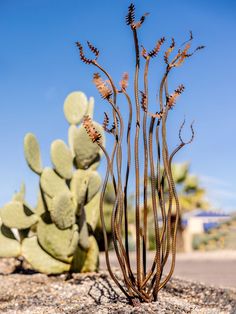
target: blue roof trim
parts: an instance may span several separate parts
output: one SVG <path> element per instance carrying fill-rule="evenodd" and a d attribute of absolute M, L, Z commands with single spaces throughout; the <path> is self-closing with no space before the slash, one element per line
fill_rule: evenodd
<path fill-rule="evenodd" d="M 227 214 L 214 212 L 207 212 L 203 211 L 203 212 L 198 213 L 194 216 L 197 217 L 231 217 Z"/>

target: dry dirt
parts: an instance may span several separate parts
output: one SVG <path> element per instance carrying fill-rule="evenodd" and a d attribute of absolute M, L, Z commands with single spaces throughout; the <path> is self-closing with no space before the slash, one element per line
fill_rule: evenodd
<path fill-rule="evenodd" d="M 99 273 L 79 274 L 75 274 L 69 279 L 66 275 L 54 276 L 48 276 L 28 271 L 20 273 L 21 269 L 16 269 L 14 273 L 10 274 L 14 267 L 13 262 L 2 260 L 0 263 L 0 271 L 5 274 L 0 275 L 0 313 L 18 314 L 19 313 L 42 314 L 51 313 L 55 314 L 60 313 L 66 313 L 68 314 L 77 313 L 159 313 L 172 314 L 177 313 L 181 314 L 186 313 L 209 313 L 213 314 L 222 313 L 228 313 L 232 314 L 236 313 L 236 289 L 228 289 L 218 288 L 176 278 L 173 278 L 169 283 L 159 294 L 158 301 L 150 304 L 142 304 L 138 307 L 132 307 L 122 295 L 110 279 L 107 272 L 103 271 Z"/>

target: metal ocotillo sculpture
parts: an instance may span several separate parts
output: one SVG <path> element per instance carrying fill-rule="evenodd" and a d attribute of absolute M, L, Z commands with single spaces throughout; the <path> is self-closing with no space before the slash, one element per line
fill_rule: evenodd
<path fill-rule="evenodd" d="M 189 51 L 191 42 L 193 38 L 191 32 L 189 40 L 182 44 L 175 55 L 170 59 L 176 45 L 174 39 L 164 54 L 166 69 L 160 84 L 157 109 L 155 113 L 149 112 L 149 101 L 148 84 L 149 66 L 152 59 L 157 57 L 165 41 L 164 37 L 158 40 L 154 49 L 148 52 L 144 47 L 140 50 L 138 38 L 138 30 L 145 21 L 147 14 L 143 15 L 137 23 L 135 20 L 135 7 L 131 3 L 126 18 L 126 24 L 130 27 L 133 34 L 136 59 L 134 82 L 134 106 L 127 90 L 128 84 L 128 73 L 124 74 L 120 84 L 120 88 L 117 88 L 111 76 L 98 61 L 99 50 L 88 41 L 88 47 L 94 55 L 94 59 L 90 59 L 85 56 L 83 47 L 78 41 L 76 44 L 80 53 L 80 57 L 83 62 L 95 66 L 107 79 L 103 80 L 99 73 L 94 74 L 93 81 L 102 97 L 112 107 L 113 123 L 109 127 L 109 118 L 106 112 L 103 124 L 104 130 L 114 136 L 114 145 L 110 156 L 102 144 L 101 138 L 88 115 L 84 120 L 84 126 L 92 141 L 97 143 L 103 151 L 107 161 L 107 169 L 100 200 L 100 208 L 105 244 L 105 253 L 108 270 L 113 280 L 134 305 L 138 300 L 148 302 L 157 299 L 158 291 L 163 288 L 173 274 L 175 263 L 177 229 L 180 211 L 180 207 L 171 169 L 171 165 L 173 158 L 178 151 L 193 140 L 194 134 L 192 124 L 191 129 L 192 135 L 188 143 L 183 141 L 181 134 L 184 123 L 180 126 L 179 135 L 180 143 L 170 154 L 167 142 L 167 128 L 166 124 L 169 113 L 174 106 L 178 97 L 184 90 L 184 86 L 180 85 L 173 93 L 169 94 L 168 83 L 168 75 L 176 68 L 182 65 L 186 59 L 190 57 L 204 46 L 199 46 L 191 54 Z M 107 236 L 103 210 L 103 201 L 109 176 L 112 180 L 116 197 L 111 216 L 112 242 L 123 277 L 121 281 L 111 269 L 109 257 Z M 133 168 L 135 176 L 135 216 L 136 238 L 136 266 L 134 270 L 130 262 L 130 254 L 128 228 L 128 212 L 127 197 L 130 173 Z M 147 222 L 148 212 L 148 197 L 151 193 L 153 221 L 155 230 L 155 242 L 156 248 L 155 257 L 148 269 L 146 258 L 148 238 Z M 126 125 L 118 105 L 118 97 L 122 93 L 127 102 L 129 111 L 127 124 Z M 144 89 L 140 92 L 139 87 L 140 60 L 142 56 L 145 62 L 143 78 Z M 164 276 L 163 271 L 170 256 L 171 256 L 171 266 L 169 272 Z M 176 211 L 174 224 L 172 224 L 171 218 L 174 207 Z M 126 146 L 126 158 L 122 154 Z M 141 155 L 142 155 L 144 167 L 141 166 Z M 125 161 L 125 175 L 122 171 Z M 134 129 L 134 136 L 130 135 Z"/>

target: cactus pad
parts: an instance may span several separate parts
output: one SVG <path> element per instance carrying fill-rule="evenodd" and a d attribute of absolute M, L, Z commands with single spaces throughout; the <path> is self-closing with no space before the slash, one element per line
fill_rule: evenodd
<path fill-rule="evenodd" d="M 85 94 L 81 92 L 73 92 L 69 94 L 65 100 L 64 105 L 64 113 L 67 120 L 70 124 L 75 125 L 79 124 L 83 118 L 83 117 L 86 113 L 88 108 L 88 102 L 87 98 Z"/>
<path fill-rule="evenodd" d="M 81 248 L 87 251 L 89 248 L 89 237 L 88 226 L 87 224 L 85 212 L 83 206 L 80 211 L 80 213 L 78 217 L 76 217 L 80 219 L 78 219 L 79 231 L 79 244 Z"/>
<path fill-rule="evenodd" d="M 42 193 L 40 190 L 38 194 L 37 204 L 35 210 L 36 215 L 40 216 L 45 213 L 46 210 L 44 200 L 43 202 Z"/>
<path fill-rule="evenodd" d="M 95 238 L 91 235 L 97 226 L 99 215 L 99 191 L 101 184 L 101 178 L 96 169 L 100 162 L 102 151 L 97 144 L 92 142 L 83 125 L 78 126 L 86 114 L 93 120 L 94 102 L 93 96 L 88 100 L 83 92 L 72 92 L 66 99 L 64 105 L 65 116 L 70 125 L 68 133 L 69 146 L 61 140 L 55 140 L 51 145 L 51 160 L 54 168 L 43 168 L 41 158 L 39 144 L 34 134 L 28 133 L 24 139 L 24 151 L 26 160 L 29 166 L 40 178 L 37 205 L 33 211 L 25 202 L 25 190 L 24 186 L 12 197 L 12 201 L 0 209 L 0 257 L 14 257 L 23 256 L 31 265 L 34 270 L 49 274 L 58 274 L 69 271 L 97 271 L 99 253 Z M 99 143 L 105 145 L 104 132 L 102 126 L 93 121 L 94 128 L 99 137 Z"/>
<path fill-rule="evenodd" d="M 42 249 L 38 243 L 37 238 L 36 236 L 33 237 L 24 239 L 22 243 L 22 254 L 26 260 L 30 263 L 33 268 L 38 271 L 47 274 L 58 274 L 69 271 L 70 267 L 70 264 L 65 263 L 58 260 L 54 258 L 48 254 Z"/>
<path fill-rule="evenodd" d="M 42 173 L 40 180 L 40 182 L 42 189 L 48 196 L 52 198 L 58 194 L 60 193 L 64 193 L 69 192 L 69 190 L 64 179 L 63 179 L 56 174 L 55 171 L 49 168 L 45 168 Z"/>
<path fill-rule="evenodd" d="M 68 141 L 69 145 L 73 158 L 75 157 L 74 144 L 74 138 L 76 135 L 74 134 L 76 134 L 78 129 L 75 125 L 71 125 L 68 130 Z"/>
<path fill-rule="evenodd" d="M 84 126 L 81 125 L 74 134 L 74 142 L 73 146 L 75 151 L 76 160 L 76 164 L 78 168 L 82 169 L 86 169 L 95 162 L 99 161 L 101 157 L 102 152 L 97 143 L 93 143 L 86 131 L 84 127 Z M 105 145 L 105 141 L 104 132 L 102 126 L 95 122 L 93 122 L 93 124 L 98 133 L 100 133 L 102 137 L 101 142 L 103 146 Z"/>
<path fill-rule="evenodd" d="M 3 225 L 1 225 L 0 230 L 0 256 L 3 257 L 17 257 L 20 255 L 21 251 L 20 243 L 15 239 L 14 235 L 10 229 Z"/>
<path fill-rule="evenodd" d="M 71 181 L 70 188 L 72 192 L 75 197 L 78 204 L 80 205 L 84 205 L 88 203 L 95 195 L 99 190 L 101 186 L 102 181 L 101 177 L 98 173 L 97 171 L 91 171 L 90 169 L 86 170 L 78 169 L 78 170 L 74 172 L 73 177 Z"/>
<path fill-rule="evenodd" d="M 41 158 L 39 145 L 37 139 L 34 134 L 30 133 L 27 133 L 24 139 L 24 151 L 26 160 L 30 168 L 35 172 L 39 174 L 41 174 L 42 170 L 42 163 Z"/>
<path fill-rule="evenodd" d="M 86 259 L 84 264 L 81 270 L 82 273 L 87 272 L 94 272 L 98 271 L 99 263 L 99 250 L 96 239 L 92 236 L 90 236 L 89 239 L 89 249 L 87 252 Z"/>
<path fill-rule="evenodd" d="M 64 142 L 65 141 L 60 140 L 56 140 L 52 143 L 51 148 L 51 159 L 56 171 L 59 175 L 65 179 L 69 179 L 72 177 L 73 163 L 73 158 L 70 150 Z"/>
<path fill-rule="evenodd" d="M 2 221 L 7 227 L 11 228 L 26 229 L 30 227 L 37 222 L 38 218 L 29 208 L 25 205 L 18 201 L 12 201 L 8 203 L 0 210 L 0 216 Z"/>
<path fill-rule="evenodd" d="M 94 231 L 97 225 L 100 215 L 99 207 L 100 193 L 97 193 L 89 203 L 85 205 L 85 210 L 87 223 L 91 226 L 92 230 Z"/>
<path fill-rule="evenodd" d="M 37 226 L 37 230 L 38 240 L 40 244 L 44 250 L 55 258 L 60 260 L 64 262 L 71 262 L 74 252 L 78 244 L 79 236 L 78 231 L 78 225 L 73 225 L 72 227 L 65 230 L 58 229 L 55 224 L 51 223 L 45 223 L 44 221 L 40 221 Z"/>
<path fill-rule="evenodd" d="M 73 261 L 72 259 L 70 271 L 73 272 L 77 272 L 75 273 L 81 272 L 81 270 L 83 266 L 86 259 L 87 251 L 86 251 L 82 249 L 78 246 L 75 251 L 73 257 Z"/>
<path fill-rule="evenodd" d="M 83 205 L 84 204 L 87 192 L 87 189 L 89 181 L 90 172 L 87 170 L 86 170 L 79 169 L 74 172 L 70 185 L 71 192 L 72 192 L 76 200 L 79 205 Z"/>
<path fill-rule="evenodd" d="M 91 174 L 89 178 L 88 187 L 86 202 L 87 203 L 91 201 L 93 197 L 97 194 L 100 189 L 102 183 L 102 179 L 100 175 L 97 171 L 91 171 Z"/>
<path fill-rule="evenodd" d="M 46 207 L 46 211 L 47 211 L 51 212 L 53 209 L 52 205 L 53 199 L 54 198 L 52 198 L 46 194 L 44 192 L 43 196 L 45 201 Z"/>
<path fill-rule="evenodd" d="M 71 194 L 67 193 L 61 193 L 63 194 L 59 194 L 53 198 L 52 204 L 52 208 L 51 213 L 50 211 L 52 221 L 53 221 L 58 228 L 63 230 L 69 228 L 73 225 L 75 224 L 75 216 L 76 206 L 74 202 L 73 201 Z"/>

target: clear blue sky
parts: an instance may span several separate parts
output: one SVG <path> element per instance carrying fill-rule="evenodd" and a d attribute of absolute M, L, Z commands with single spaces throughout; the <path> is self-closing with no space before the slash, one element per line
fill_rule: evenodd
<path fill-rule="evenodd" d="M 0 0 L 0 140 L 1 144 L 0 165 L 0 205 L 9 200 L 12 194 L 20 185 L 23 180 L 27 184 L 27 199 L 34 203 L 37 189 L 37 178 L 28 168 L 24 160 L 23 147 L 23 136 L 30 131 L 36 134 L 40 142 L 45 166 L 50 164 L 49 153 L 51 141 L 57 138 L 67 139 L 67 126 L 62 110 L 64 98 L 71 91 L 82 90 L 89 96 L 95 95 L 96 104 L 96 120 L 102 121 L 103 104 L 91 81 L 93 69 L 81 63 L 74 42 L 78 40 L 85 42 L 88 38 L 99 47 L 102 53 L 101 61 L 118 81 L 124 70 L 133 73 L 134 63 L 131 32 L 123 21 L 129 1 L 106 0 L 102 1 L 54 0 Z M 217 207 L 229 210 L 236 209 L 236 169 L 235 165 L 236 145 L 235 137 L 236 131 L 236 101 L 234 95 L 236 83 L 235 33 L 236 27 L 236 2 L 232 0 L 178 0 L 140 0 L 135 2 L 138 15 L 147 12 L 151 13 L 140 33 L 140 41 L 150 49 L 160 36 L 175 37 L 180 44 L 188 35 L 189 30 L 193 31 L 196 45 L 203 44 L 208 47 L 196 55 L 179 70 L 173 78 L 173 88 L 180 83 L 185 83 L 186 91 L 171 116 L 171 130 L 178 125 L 185 115 L 188 121 L 195 120 L 196 137 L 194 143 L 179 154 L 177 161 L 190 161 L 192 172 L 200 175 L 202 182 L 208 189 L 209 198 Z M 170 143 L 175 140 L 174 135 Z"/>

